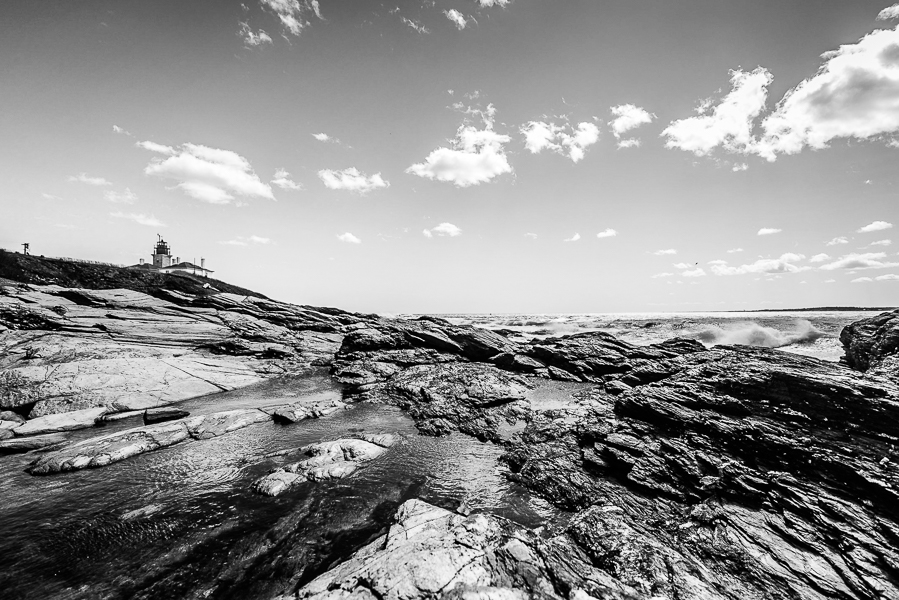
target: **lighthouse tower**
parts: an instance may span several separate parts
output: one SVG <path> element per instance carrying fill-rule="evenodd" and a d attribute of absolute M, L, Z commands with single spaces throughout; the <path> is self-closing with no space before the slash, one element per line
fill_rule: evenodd
<path fill-rule="evenodd" d="M 157 234 L 158 240 L 153 253 L 152 252 L 153 266 L 159 268 L 169 267 L 172 263 L 172 257 L 169 246 L 162 238 L 161 235 Z"/>

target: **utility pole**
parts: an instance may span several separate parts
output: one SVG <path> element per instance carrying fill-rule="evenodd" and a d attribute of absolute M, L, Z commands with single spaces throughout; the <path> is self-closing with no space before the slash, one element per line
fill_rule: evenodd
<path fill-rule="evenodd" d="M 25 255 L 29 255 L 29 251 L 30 245 L 29 243 L 24 243 L 22 244 L 23 248 L 23 254 Z"/>

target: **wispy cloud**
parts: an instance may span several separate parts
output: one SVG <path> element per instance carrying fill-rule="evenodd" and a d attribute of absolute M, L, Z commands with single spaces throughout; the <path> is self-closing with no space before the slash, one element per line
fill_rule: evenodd
<path fill-rule="evenodd" d="M 113 132 L 117 134 L 125 135 L 132 138 L 132 134 L 123 128 L 113 124 L 112 127 Z"/>
<path fill-rule="evenodd" d="M 837 245 L 848 244 L 849 240 L 845 237 L 841 236 L 840 237 L 836 237 L 825 243 L 828 246 L 833 246 Z"/>
<path fill-rule="evenodd" d="M 247 22 L 239 22 L 238 35 L 243 41 L 246 47 L 256 47 L 265 44 L 272 44 L 273 42 L 272 38 L 262 29 L 254 32 Z"/>
<path fill-rule="evenodd" d="M 726 261 L 713 261 L 710 268 L 714 275 L 725 276 L 752 274 L 770 274 L 799 272 L 812 269 L 811 267 L 795 265 L 806 257 L 800 254 L 786 253 L 777 258 L 760 259 L 755 262 L 738 266 L 729 266 Z"/>
<path fill-rule="evenodd" d="M 493 129 L 495 114 L 495 109 L 491 103 L 485 111 L 468 110 L 468 114 L 476 114 L 482 117 L 484 122 L 484 129 L 479 129 L 469 124 L 463 124 L 458 130 L 451 147 L 440 147 L 430 153 L 423 162 L 412 165 L 404 172 L 428 179 L 452 183 L 458 187 L 467 187 L 487 182 L 504 173 L 511 173 L 512 169 L 505 154 L 504 145 L 510 141 L 509 136 L 496 133 Z"/>
<path fill-rule="evenodd" d="M 431 32 L 419 21 L 415 20 L 404 17 L 401 18 L 404 24 L 405 24 L 420 34 L 428 34 Z"/>
<path fill-rule="evenodd" d="M 389 182 L 383 179 L 380 172 L 370 176 L 366 175 L 355 168 L 351 167 L 343 170 L 335 170 L 325 169 L 318 171 L 318 176 L 326 187 L 333 190 L 343 190 L 363 194 L 370 192 L 377 189 L 381 189 L 389 187 Z"/>
<path fill-rule="evenodd" d="M 111 182 L 102 177 L 95 177 L 89 176 L 85 173 L 81 173 L 77 175 L 68 177 L 68 181 L 82 183 L 95 186 L 105 186 L 112 185 Z"/>
<path fill-rule="evenodd" d="M 667 249 L 661 249 L 654 252 L 652 253 L 657 256 L 670 255 L 676 255 L 678 250 L 671 248 Z"/>
<path fill-rule="evenodd" d="M 892 241 L 889 239 L 882 239 L 884 240 L 880 240 L 872 242 L 868 245 L 868 247 L 872 247 L 879 246 L 886 247 L 891 245 Z"/>
<path fill-rule="evenodd" d="M 118 203 L 132 204 L 138 199 L 137 195 L 130 190 L 130 188 L 125 188 L 124 192 L 118 192 L 111 190 L 104 192 L 104 199 L 111 202 Z"/>
<path fill-rule="evenodd" d="M 261 181 L 253 171 L 249 161 L 233 151 L 217 149 L 201 145 L 186 143 L 177 149 L 148 142 L 140 142 L 139 147 L 165 155 L 165 159 L 153 158 L 144 170 L 144 174 L 162 177 L 176 181 L 175 188 L 196 199 L 213 204 L 228 204 L 238 195 L 249 198 L 262 198 L 274 200 L 271 187 Z"/>
<path fill-rule="evenodd" d="M 458 227 L 451 223 L 443 222 L 433 228 L 423 230 L 423 236 L 430 238 L 434 236 L 443 236 L 454 237 L 462 235 L 462 230 Z"/>
<path fill-rule="evenodd" d="M 596 234 L 596 238 L 603 238 L 614 237 L 618 235 L 618 232 L 614 229 L 608 228 Z"/>
<path fill-rule="evenodd" d="M 524 234 L 525 236 L 531 239 L 536 239 L 538 238 L 538 234 L 530 232 L 528 232 Z"/>
<path fill-rule="evenodd" d="M 58 201 L 64 201 L 64 198 L 52 194 L 46 193 L 42 193 L 41 195 L 44 199 Z"/>
<path fill-rule="evenodd" d="M 782 229 L 774 228 L 760 228 L 757 233 L 758 236 L 762 236 L 773 235 L 782 232 Z"/>
<path fill-rule="evenodd" d="M 685 270 L 681 271 L 681 275 L 684 277 L 693 278 L 706 276 L 706 272 L 701 267 L 697 267 L 693 269 Z"/>
<path fill-rule="evenodd" d="M 887 274 L 875 277 L 875 281 L 899 281 L 899 275 L 895 274 Z"/>
<path fill-rule="evenodd" d="M 820 253 L 813 256 L 808 260 L 812 263 L 817 263 L 824 262 L 831 259 L 829 255 L 825 253 Z"/>
<path fill-rule="evenodd" d="M 883 9 L 877 16 L 877 20 L 891 20 L 899 18 L 899 4 L 895 4 L 891 6 Z"/>
<path fill-rule="evenodd" d="M 577 241 L 581 239 L 581 237 L 579 233 L 575 233 L 570 237 L 563 240 L 565 242 L 573 242 Z"/>
<path fill-rule="evenodd" d="M 672 277 L 676 274 L 669 272 L 661 272 L 663 273 L 658 273 L 651 276 L 653 278 L 665 278 Z"/>
<path fill-rule="evenodd" d="M 337 235 L 336 236 L 338 240 L 345 243 L 356 244 L 362 244 L 361 240 L 350 232 L 345 232 L 345 233 Z"/>
<path fill-rule="evenodd" d="M 640 145 L 640 140 L 633 138 L 628 138 L 622 139 L 624 134 L 642 125 L 651 123 L 656 117 L 654 114 L 650 113 L 644 109 L 631 104 L 624 104 L 616 106 L 609 107 L 614 118 L 608 123 L 612 130 L 614 136 L 618 142 L 618 148 L 625 148 L 635 147 Z"/>
<path fill-rule="evenodd" d="M 149 215 L 134 213 L 115 212 L 110 214 L 111 217 L 130 220 L 141 225 L 156 227 L 166 227 L 167 225 L 152 215 Z"/>
<path fill-rule="evenodd" d="M 299 36 L 302 31 L 309 23 L 308 17 L 313 14 L 321 20 L 322 17 L 318 0 L 260 0 L 261 5 L 273 13 L 279 18 L 282 25 L 287 32 L 295 36 Z"/>
<path fill-rule="evenodd" d="M 858 229 L 856 233 L 867 233 L 885 230 L 894 227 L 891 223 L 883 221 L 875 221 L 871 223 Z"/>
<path fill-rule="evenodd" d="M 743 249 L 738 247 L 739 248 L 733 248 L 726 251 L 726 252 L 730 254 L 735 253 L 739 253 L 744 251 Z"/>
<path fill-rule="evenodd" d="M 303 186 L 300 184 L 293 181 L 290 176 L 290 173 L 283 169 L 277 169 L 274 176 L 270 183 L 284 190 L 302 190 Z"/>
<path fill-rule="evenodd" d="M 454 23 L 458 30 L 463 30 L 467 26 L 468 22 L 462 14 L 462 13 L 455 9 L 451 9 L 443 11 L 446 16 L 450 21 Z"/>
<path fill-rule="evenodd" d="M 525 147 L 534 155 L 544 150 L 548 150 L 561 155 L 567 155 L 575 164 L 584 158 L 586 148 L 596 143 L 599 138 L 599 129 L 595 124 L 588 122 L 580 122 L 576 128 L 567 123 L 559 125 L 542 121 L 530 121 L 520 128 L 521 133 L 525 136 Z"/>
<path fill-rule="evenodd" d="M 218 242 L 223 245 L 239 246 L 243 247 L 253 245 L 268 245 L 272 242 L 270 238 L 263 237 L 255 235 L 249 236 L 238 236 L 230 240 Z"/>
<path fill-rule="evenodd" d="M 899 266 L 899 263 L 895 262 L 884 261 L 886 254 L 882 252 L 874 253 L 854 253 L 843 256 L 832 262 L 822 265 L 819 269 L 826 270 L 834 270 L 855 269 L 859 270 L 868 269 L 890 268 Z"/>

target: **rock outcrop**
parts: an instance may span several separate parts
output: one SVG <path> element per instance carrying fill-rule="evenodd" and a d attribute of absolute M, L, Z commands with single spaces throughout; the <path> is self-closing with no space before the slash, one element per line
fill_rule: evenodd
<path fill-rule="evenodd" d="M 365 434 L 355 438 L 341 439 L 309 445 L 299 450 L 309 458 L 283 466 L 254 482 L 252 489 L 258 493 L 269 496 L 276 496 L 303 482 L 341 479 L 350 475 L 360 468 L 363 464 L 381 456 L 396 442 L 395 436 L 388 434 Z"/>
<path fill-rule="evenodd" d="M 845 349 L 844 361 L 852 368 L 862 371 L 871 369 L 875 372 L 895 377 L 899 376 L 899 309 L 853 323 L 845 327 L 839 335 Z"/>

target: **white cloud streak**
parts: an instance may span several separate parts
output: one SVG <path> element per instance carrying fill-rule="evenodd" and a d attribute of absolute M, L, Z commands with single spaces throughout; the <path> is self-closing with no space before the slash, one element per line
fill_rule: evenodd
<path fill-rule="evenodd" d="M 452 22 L 453 22 L 457 29 L 461 31 L 466 27 L 468 23 L 464 16 L 457 9 L 453 9 L 443 11 L 447 18 Z"/>
<path fill-rule="evenodd" d="M 141 225 L 156 227 L 166 227 L 166 224 L 155 217 L 156 216 L 134 213 L 115 212 L 110 214 L 111 217 L 130 220 Z"/>
<path fill-rule="evenodd" d="M 713 274 L 719 276 L 727 276 L 751 274 L 768 274 L 789 273 L 805 271 L 811 269 L 811 267 L 805 266 L 800 266 L 793 264 L 800 261 L 805 258 L 802 254 L 786 253 L 775 259 L 760 259 L 752 263 L 739 266 L 728 266 L 726 261 L 714 261 L 710 268 Z"/>
<path fill-rule="evenodd" d="M 302 31 L 310 23 L 307 17 L 313 12 L 321 21 L 322 17 L 318 0 L 260 0 L 260 4 L 278 17 L 286 32 L 298 37 Z"/>
<path fill-rule="evenodd" d="M 558 125 L 541 121 L 531 121 L 520 128 L 520 132 L 525 136 L 525 146 L 532 154 L 536 154 L 544 150 L 548 150 L 561 155 L 567 155 L 575 164 L 584 158 L 586 148 L 596 143 L 599 138 L 599 129 L 595 124 L 588 122 L 580 122 L 575 129 L 569 124 Z"/>
<path fill-rule="evenodd" d="M 389 182 L 383 179 L 380 172 L 370 176 L 366 175 L 355 168 L 351 167 L 340 171 L 336 170 L 325 169 L 318 171 L 318 176 L 326 187 L 333 190 L 344 190 L 361 194 L 365 194 L 377 189 L 381 189 L 389 187 Z"/>
<path fill-rule="evenodd" d="M 290 176 L 290 173 L 283 169 L 278 169 L 270 183 L 282 189 L 298 191 L 303 189 L 302 185 L 293 181 Z"/>
<path fill-rule="evenodd" d="M 85 173 L 80 173 L 79 175 L 68 177 L 68 181 L 82 183 L 95 186 L 105 186 L 112 185 L 111 182 L 102 177 L 95 177 L 89 176 Z"/>
<path fill-rule="evenodd" d="M 762 236 L 773 235 L 782 232 L 782 229 L 774 228 L 760 228 L 757 233 L 758 236 Z"/>
<path fill-rule="evenodd" d="M 223 245 L 241 246 L 244 247 L 252 245 L 269 245 L 272 239 L 255 235 L 249 236 L 238 236 L 231 240 L 218 242 Z"/>
<path fill-rule="evenodd" d="M 345 243 L 356 244 L 362 244 L 361 240 L 350 232 L 346 232 L 336 236 L 338 240 Z"/>
<path fill-rule="evenodd" d="M 871 223 L 858 229 L 856 233 L 867 233 L 885 230 L 894 227 L 891 223 L 883 221 L 875 221 Z"/>
<path fill-rule="evenodd" d="M 596 234 L 596 238 L 606 238 L 618 236 L 618 232 L 614 229 L 608 228 Z"/>
<path fill-rule="evenodd" d="M 238 36 L 242 39 L 246 47 L 256 47 L 265 44 L 272 44 L 273 40 L 265 31 L 261 29 L 256 32 L 254 32 L 247 22 L 239 22 Z"/>
<path fill-rule="evenodd" d="M 890 268 L 899 266 L 899 263 L 895 262 L 884 261 L 886 254 L 882 252 L 874 253 L 854 253 L 843 256 L 833 262 L 825 264 L 820 267 L 821 270 L 847 270 L 849 269 L 856 270 Z"/>
<path fill-rule="evenodd" d="M 563 240 L 565 242 L 573 242 L 578 241 L 582 238 L 581 237 L 579 233 L 574 233 L 574 235 L 570 237 Z"/>
<path fill-rule="evenodd" d="M 456 237 L 462 235 L 462 230 L 453 224 L 448 222 L 443 222 L 431 229 L 423 229 L 423 236 L 430 238 L 434 236 L 451 237 Z"/>
<path fill-rule="evenodd" d="M 123 192 L 118 192 L 111 190 L 104 192 L 104 199 L 108 201 L 116 203 L 132 204 L 139 198 L 127 186 Z"/>

